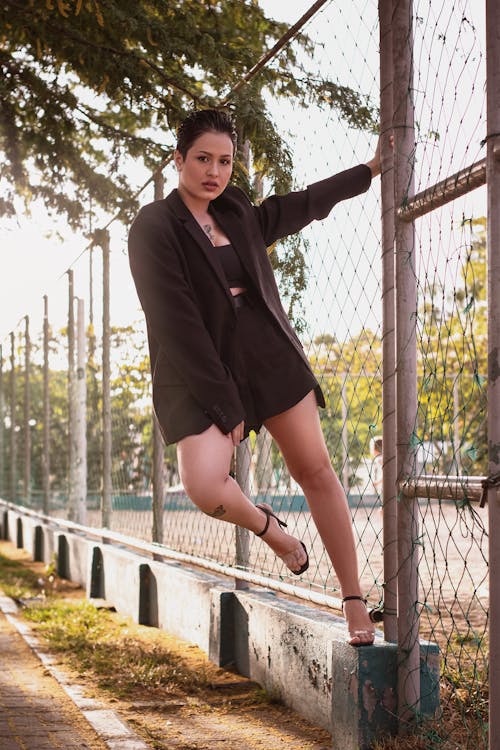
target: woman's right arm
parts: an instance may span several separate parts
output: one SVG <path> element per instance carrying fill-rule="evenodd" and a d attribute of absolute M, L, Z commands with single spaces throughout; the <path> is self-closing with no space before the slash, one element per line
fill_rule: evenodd
<path fill-rule="evenodd" d="M 229 433 L 242 421 L 244 414 L 238 391 L 229 371 L 222 362 L 207 330 L 190 287 L 184 275 L 176 252 L 169 242 L 167 235 L 153 209 L 146 207 L 139 212 L 132 225 L 129 235 L 129 255 L 130 265 L 139 298 L 146 317 L 148 328 L 194 398 L 204 411 L 225 434 Z"/>

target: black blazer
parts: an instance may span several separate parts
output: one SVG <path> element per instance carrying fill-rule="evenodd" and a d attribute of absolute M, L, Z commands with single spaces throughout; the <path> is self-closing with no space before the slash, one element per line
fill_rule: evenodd
<path fill-rule="evenodd" d="M 181 199 L 177 190 L 173 190 L 166 198 L 144 206 L 135 218 L 129 233 L 129 253 L 130 265 L 140 301 L 146 317 L 153 387 L 153 403 L 162 402 L 162 429 L 167 443 L 179 440 L 175 417 L 179 406 L 189 393 L 207 417 L 225 433 L 230 432 L 245 416 L 236 385 L 229 370 L 236 319 L 234 303 L 222 270 L 213 254 L 210 241 Z M 210 204 L 209 211 L 230 240 L 259 295 L 281 329 L 306 362 L 307 358 L 283 308 L 267 250 L 276 240 L 297 232 L 314 220 L 325 218 L 336 203 L 368 190 L 371 180 L 371 170 L 365 165 L 360 165 L 316 183 L 301 191 L 267 198 L 259 205 L 253 205 L 239 188 L 230 185 Z"/>

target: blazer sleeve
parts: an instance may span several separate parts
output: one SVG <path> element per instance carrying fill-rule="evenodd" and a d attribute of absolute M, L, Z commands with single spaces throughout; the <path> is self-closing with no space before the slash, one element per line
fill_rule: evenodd
<path fill-rule="evenodd" d="M 367 165 L 361 164 L 308 186 L 305 190 L 290 193 L 282 196 L 274 195 L 266 199 L 259 205 L 254 208 L 265 242 L 268 247 L 279 239 L 299 231 L 314 220 L 325 218 L 338 202 L 351 198 L 367 190 L 371 183 L 371 170 Z"/>
<path fill-rule="evenodd" d="M 228 369 L 221 360 L 202 318 L 191 288 L 186 279 L 176 252 L 172 247 L 158 218 L 153 218 L 142 208 L 130 228 L 128 245 L 130 266 L 139 298 L 151 333 L 163 350 L 196 401 L 217 426 L 226 434 L 244 419 L 244 411 L 237 388 Z"/>

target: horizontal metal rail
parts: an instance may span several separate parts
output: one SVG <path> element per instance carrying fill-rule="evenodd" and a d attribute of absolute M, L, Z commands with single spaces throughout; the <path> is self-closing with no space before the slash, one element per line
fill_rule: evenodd
<path fill-rule="evenodd" d="M 282 593 L 323 606 L 342 611 L 342 600 L 307 588 L 298 586 L 269 578 L 244 569 L 173 550 L 161 544 L 151 543 L 112 531 L 106 528 L 96 528 L 83 526 L 68 520 L 47 516 L 27 508 L 0 499 L 0 507 L 8 508 L 15 512 L 44 522 L 52 527 L 82 536 L 90 540 L 94 540 L 103 543 L 114 543 L 130 550 L 144 554 L 156 560 L 184 562 L 228 577 Z"/>
<path fill-rule="evenodd" d="M 450 500 L 460 500 L 465 498 L 472 502 L 481 502 L 484 489 L 483 483 L 488 478 L 481 476 L 453 475 L 423 475 L 416 477 L 411 477 L 400 484 L 400 492 L 407 497 L 415 497 Z"/>
<path fill-rule="evenodd" d="M 486 184 L 486 159 L 482 159 L 424 190 L 418 193 L 398 209 L 398 215 L 404 222 L 410 222 L 434 210 L 479 187 Z"/>

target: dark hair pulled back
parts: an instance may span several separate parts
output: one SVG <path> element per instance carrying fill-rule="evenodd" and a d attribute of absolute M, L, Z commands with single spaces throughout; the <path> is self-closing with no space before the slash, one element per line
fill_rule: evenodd
<path fill-rule="evenodd" d="M 230 114 L 226 110 L 210 109 L 205 109 L 192 112 L 183 120 L 177 130 L 177 149 L 185 159 L 188 150 L 199 137 L 205 133 L 210 132 L 218 132 L 227 134 L 231 139 L 235 152 L 237 145 L 237 135 L 234 123 Z"/>

